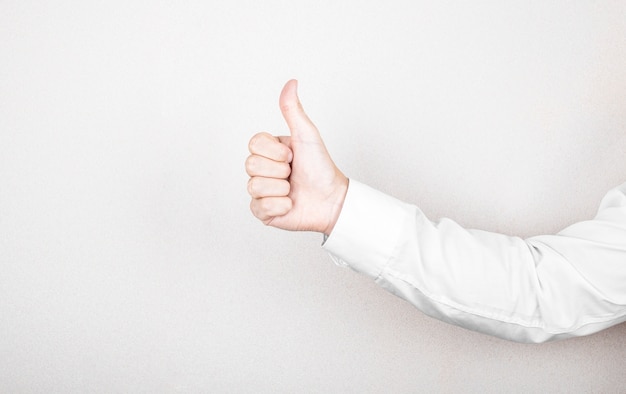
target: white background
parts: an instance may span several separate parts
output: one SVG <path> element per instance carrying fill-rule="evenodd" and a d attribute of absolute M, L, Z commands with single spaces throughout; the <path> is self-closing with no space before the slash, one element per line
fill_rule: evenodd
<path fill-rule="evenodd" d="M 347 175 L 419 206 L 432 218 L 451 217 L 465 226 L 523 236 L 550 233 L 594 215 L 603 193 L 626 180 L 626 3 L 621 1 L 307 1 L 0 1 L 0 392 L 530 392 L 620 392 L 626 385 L 626 325 L 621 325 L 590 337 L 540 345 L 518 345 L 434 321 L 354 272 L 336 267 L 320 248 L 321 234 L 283 232 L 262 226 L 249 214 L 244 164 L 249 136 L 259 131 L 286 133 L 276 101 L 285 81 L 298 77 L 303 105 L 320 129 L 337 164 Z"/>

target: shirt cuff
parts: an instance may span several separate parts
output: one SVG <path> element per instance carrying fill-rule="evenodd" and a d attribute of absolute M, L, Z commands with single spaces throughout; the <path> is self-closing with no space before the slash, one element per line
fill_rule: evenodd
<path fill-rule="evenodd" d="M 326 238 L 322 246 L 328 252 L 335 263 L 342 266 L 346 266 L 375 279 L 380 275 L 393 257 L 404 222 L 415 212 L 412 206 L 356 181 L 350 179 L 348 190 L 343 205 L 342 210 L 331 234 Z"/>

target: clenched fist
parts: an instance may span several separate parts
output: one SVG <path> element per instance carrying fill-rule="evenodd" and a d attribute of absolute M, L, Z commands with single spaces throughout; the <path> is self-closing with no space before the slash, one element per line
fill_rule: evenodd
<path fill-rule="evenodd" d="M 259 133 L 252 137 L 249 143 L 250 156 L 246 160 L 245 167 L 250 178 L 248 182 L 248 191 L 252 198 L 250 206 L 252 213 L 265 224 L 286 230 L 303 231 L 315 231 L 329 235 L 339 216 L 348 187 L 348 178 L 336 167 L 325 146 L 317 129 L 305 113 L 297 95 L 297 81 L 291 79 L 284 87 L 280 96 L 280 109 L 290 131 L 290 136 L 275 137 L 267 133 Z"/>

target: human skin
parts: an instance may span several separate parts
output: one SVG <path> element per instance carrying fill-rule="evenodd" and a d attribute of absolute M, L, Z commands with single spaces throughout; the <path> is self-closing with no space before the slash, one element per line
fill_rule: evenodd
<path fill-rule="evenodd" d="M 279 101 L 280 109 L 290 131 L 290 136 L 274 136 L 266 132 L 258 133 L 251 138 L 249 144 L 250 155 L 245 162 L 246 171 L 250 177 L 247 188 L 251 198 L 250 208 L 255 217 L 267 225 L 286 230 L 297 231 L 313 231 L 330 235 L 339 216 L 348 187 L 348 179 L 337 167 L 332 160 L 318 130 L 305 113 L 297 95 L 297 80 L 290 80 L 285 85 L 280 95 Z"/>

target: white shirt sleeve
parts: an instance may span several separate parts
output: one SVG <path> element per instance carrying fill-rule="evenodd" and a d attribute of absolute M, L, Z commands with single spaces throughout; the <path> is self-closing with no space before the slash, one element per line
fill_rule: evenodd
<path fill-rule="evenodd" d="M 538 236 L 526 239 L 477 230 L 465 229 L 449 219 L 432 222 L 415 206 L 404 203 L 351 179 L 339 220 L 323 245 L 337 264 L 347 266 L 372 278 L 383 288 L 408 301 L 428 315 L 459 326 L 519 342 L 541 342 L 590 334 L 626 321 L 626 183 L 610 191 L 604 198 L 595 219 L 577 223 L 553 235 Z"/>

